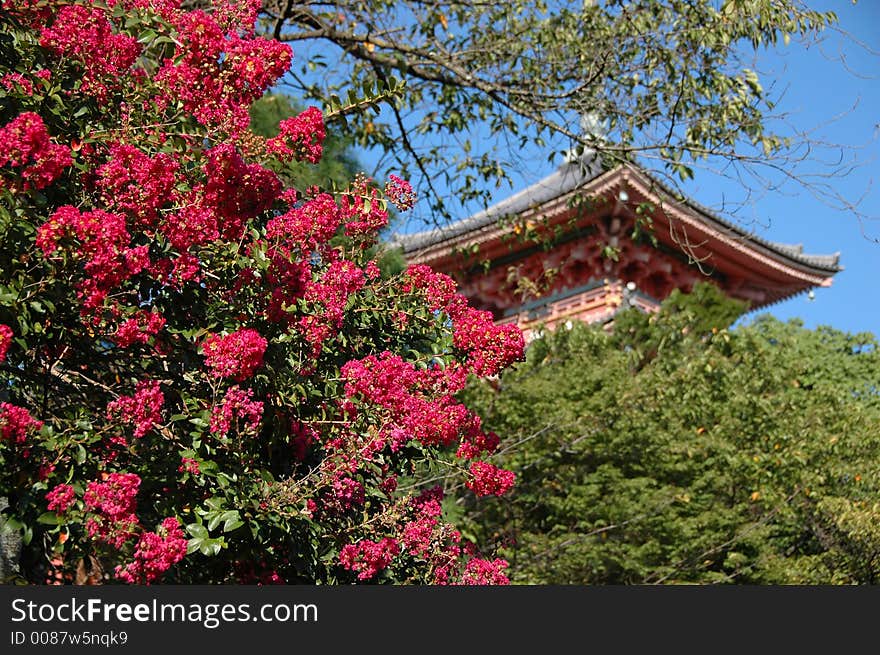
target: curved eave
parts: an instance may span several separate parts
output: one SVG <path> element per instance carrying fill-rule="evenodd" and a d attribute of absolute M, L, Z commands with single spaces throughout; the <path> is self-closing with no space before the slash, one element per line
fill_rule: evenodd
<path fill-rule="evenodd" d="M 685 209 L 690 213 L 697 216 L 714 231 L 748 243 L 756 248 L 765 250 L 769 254 L 791 265 L 805 266 L 815 273 L 823 272 L 833 274 L 844 269 L 839 263 L 840 253 L 824 254 L 805 254 L 801 245 L 784 244 L 768 240 L 744 229 L 740 226 L 721 217 L 707 208 L 690 199 L 675 200 L 676 193 L 653 176 L 632 166 L 626 166 L 627 172 L 631 179 L 641 178 L 642 186 L 654 195 L 662 198 L 663 202 Z"/>
<path fill-rule="evenodd" d="M 654 203 L 659 210 L 654 213 L 655 235 L 668 245 L 681 248 L 696 260 L 710 258 L 713 266 L 748 277 L 758 277 L 781 283 L 787 280 L 797 281 L 810 286 L 830 286 L 833 275 L 841 270 L 838 263 L 839 255 L 798 255 L 777 244 L 759 238 L 697 206 L 671 198 L 667 190 L 641 171 L 630 168 L 623 173 L 623 183 L 631 196 L 637 196 L 642 201 Z"/>
<path fill-rule="evenodd" d="M 442 230 L 427 231 L 398 239 L 408 259 L 415 263 L 428 263 L 442 269 L 455 263 L 452 252 L 479 246 L 498 245 L 508 230 L 498 225 L 498 218 L 517 213 L 525 220 L 540 217 L 560 220 L 571 211 L 572 201 L 581 196 L 610 198 L 611 202 L 605 210 L 635 216 L 633 208 L 642 202 L 650 202 L 660 209 L 655 214 L 655 236 L 673 248 L 681 248 L 683 243 L 675 237 L 673 225 L 690 231 L 692 243 L 699 242 L 704 251 L 711 254 L 719 268 L 731 268 L 722 264 L 726 260 L 739 263 L 739 269 L 752 269 L 752 276 L 768 276 L 778 282 L 797 282 L 791 294 L 812 286 L 830 286 L 833 275 L 844 269 L 839 264 L 839 253 L 828 255 L 804 254 L 800 247 L 773 242 L 750 233 L 692 201 L 676 199 L 673 191 L 645 172 L 631 165 L 624 165 L 593 177 L 584 177 L 579 183 L 573 175 L 561 175 L 560 171 L 520 193 L 471 217 L 457 222 Z M 626 204 L 615 201 L 625 189 L 630 197 Z"/>

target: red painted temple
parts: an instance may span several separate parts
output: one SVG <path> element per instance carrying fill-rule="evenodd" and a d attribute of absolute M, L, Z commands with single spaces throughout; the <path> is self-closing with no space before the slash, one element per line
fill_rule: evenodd
<path fill-rule="evenodd" d="M 527 334 L 541 324 L 548 328 L 576 320 L 610 324 L 620 308 L 631 305 L 653 312 L 674 288 L 688 291 L 699 280 L 711 280 L 729 295 L 747 302 L 748 311 L 767 306 L 819 286 L 828 287 L 839 270 L 839 255 L 812 255 L 803 253 L 801 246 L 771 242 L 749 233 L 695 203 L 683 198 L 634 165 L 624 165 L 604 172 L 579 160 L 567 162 L 547 178 L 483 211 L 442 228 L 398 237 L 409 263 L 423 263 L 452 276 L 475 306 L 492 311 L 498 323 L 517 323 Z"/>

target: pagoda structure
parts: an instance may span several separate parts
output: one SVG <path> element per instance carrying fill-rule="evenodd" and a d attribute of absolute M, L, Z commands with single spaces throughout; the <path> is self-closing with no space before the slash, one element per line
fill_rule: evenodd
<path fill-rule="evenodd" d="M 746 302 L 747 312 L 764 307 L 818 287 L 828 287 L 839 270 L 839 253 L 828 255 L 805 254 L 801 245 L 788 245 L 762 239 L 671 190 L 636 165 L 626 164 L 604 171 L 595 158 L 571 158 L 548 177 L 483 211 L 439 229 L 405 235 L 396 239 L 409 263 L 423 263 L 454 278 L 474 306 L 491 311 L 498 323 L 516 323 L 528 334 L 540 326 L 551 329 L 574 320 L 611 324 L 616 313 L 629 305 L 653 312 L 674 289 L 689 291 L 698 280 L 712 281 L 730 296 Z"/>

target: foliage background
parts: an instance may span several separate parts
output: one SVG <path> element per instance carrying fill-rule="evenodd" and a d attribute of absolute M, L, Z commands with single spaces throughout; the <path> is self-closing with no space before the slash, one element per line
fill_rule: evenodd
<path fill-rule="evenodd" d="M 739 310 L 706 285 L 691 298 L 676 294 L 655 318 L 635 313 L 619 315 L 612 333 L 579 324 L 530 343 L 527 362 L 504 374 L 497 384 L 479 383 L 469 388 L 466 396 L 504 438 L 499 462 L 517 472 L 519 482 L 511 497 L 482 508 L 469 508 L 472 525 L 482 539 L 494 539 L 510 559 L 513 581 L 534 584 L 738 583 L 743 584 L 874 584 L 880 573 L 880 428 L 880 354 L 873 334 L 849 335 L 827 327 L 809 331 L 796 321 L 782 323 L 768 316 L 731 330 L 726 327 Z M 715 313 L 703 310 L 714 297 Z"/>

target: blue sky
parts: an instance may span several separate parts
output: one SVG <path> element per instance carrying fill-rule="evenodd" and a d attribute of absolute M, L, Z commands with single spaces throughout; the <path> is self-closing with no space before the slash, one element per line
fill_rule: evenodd
<path fill-rule="evenodd" d="M 755 232 L 768 239 L 790 243 L 803 243 L 805 252 L 825 254 L 839 251 L 843 271 L 837 274 L 831 287 L 816 290 L 814 301 L 803 294 L 765 310 L 780 319 L 801 318 L 809 328 L 826 325 L 849 332 L 871 332 L 880 337 L 880 218 L 880 3 L 876 0 L 827 0 L 809 3 L 817 8 L 834 10 L 839 17 L 841 30 L 850 36 L 832 32 L 821 44 L 808 49 L 779 47 L 779 52 L 762 56 L 758 64 L 776 72 L 776 80 L 787 87 L 779 108 L 792 114 L 792 122 L 801 129 L 819 128 L 811 135 L 824 141 L 854 146 L 848 156 L 857 158 L 857 166 L 847 175 L 834 181 L 835 189 L 852 203 L 859 201 L 860 218 L 848 210 L 830 205 L 802 190 L 790 188 L 767 194 L 752 206 Z M 713 181 L 698 179 L 700 188 L 694 193 L 697 199 L 711 205 L 725 188 Z M 765 88 L 770 80 L 764 76 Z"/>

